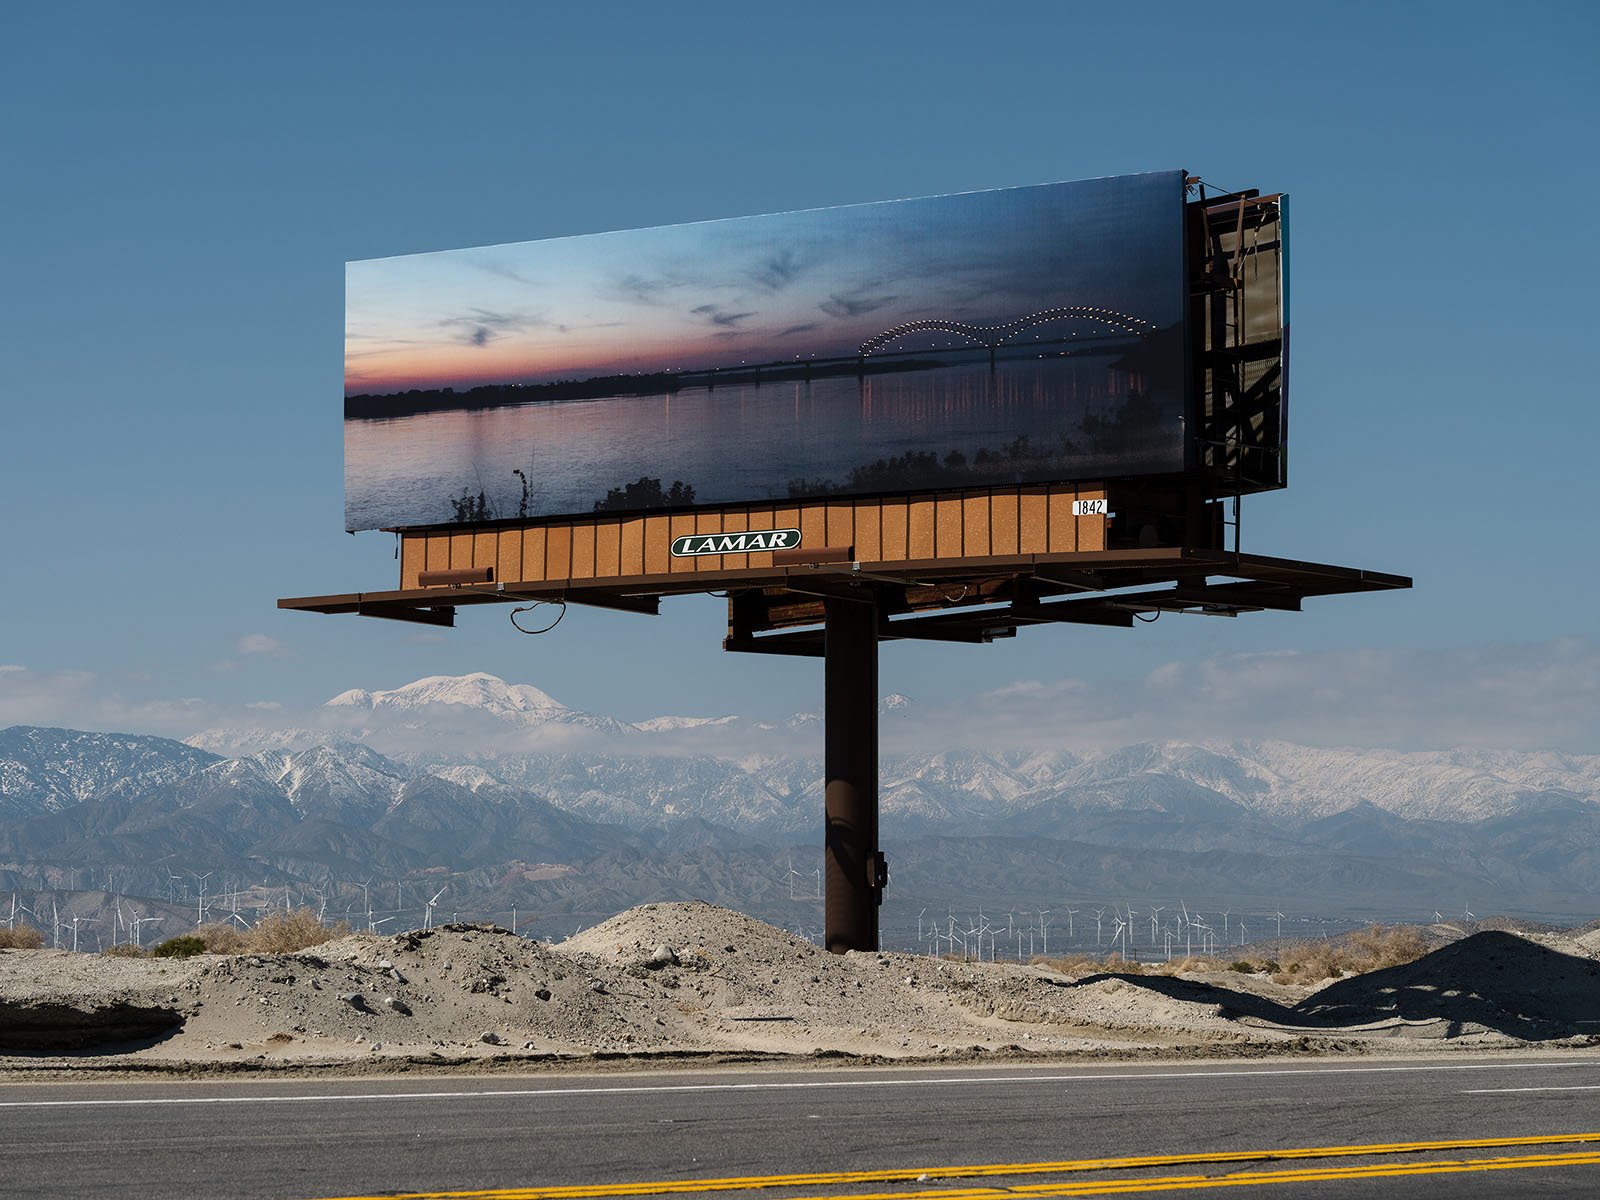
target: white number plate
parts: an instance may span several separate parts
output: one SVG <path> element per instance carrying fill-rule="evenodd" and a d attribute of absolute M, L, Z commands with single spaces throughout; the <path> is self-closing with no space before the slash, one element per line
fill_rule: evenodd
<path fill-rule="evenodd" d="M 1103 499 L 1073 500 L 1073 516 L 1108 516 L 1108 500 Z"/>

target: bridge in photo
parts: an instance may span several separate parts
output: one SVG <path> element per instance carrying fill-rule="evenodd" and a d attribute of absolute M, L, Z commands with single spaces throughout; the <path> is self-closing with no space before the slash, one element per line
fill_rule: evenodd
<path fill-rule="evenodd" d="M 1123 333 L 1141 335 L 1151 332 L 1151 325 L 1142 319 L 1109 309 L 1095 306 L 1077 305 L 1046 308 L 998 325 L 979 325 L 939 318 L 922 319 L 891 327 L 864 341 L 859 348 L 858 356 L 863 359 L 886 348 L 907 335 L 923 332 L 947 332 L 967 339 L 975 345 L 989 350 L 992 358 L 995 349 L 1028 330 L 1047 323 L 1074 318 L 1091 320 Z"/>
<path fill-rule="evenodd" d="M 935 349 L 892 350 L 888 348 L 907 335 L 926 332 L 948 332 L 971 343 L 962 350 L 988 351 L 990 367 L 995 367 L 996 350 L 1029 330 L 1061 320 L 1076 319 L 1099 323 L 1107 334 L 1094 338 L 1058 337 L 1030 344 L 1041 346 L 1078 346 L 1089 352 L 1104 352 L 1155 332 L 1152 324 L 1144 319 L 1104 307 L 1088 305 L 1074 305 L 1042 309 L 1000 324 L 982 325 L 942 318 L 928 318 L 896 325 L 865 340 L 851 357 L 781 360 L 678 371 L 671 378 L 671 387 L 706 386 L 771 382 L 789 378 L 810 380 L 831 375 L 868 373 L 914 366 L 910 361 L 938 353 Z M 889 360 L 899 360 L 900 368 Z"/>

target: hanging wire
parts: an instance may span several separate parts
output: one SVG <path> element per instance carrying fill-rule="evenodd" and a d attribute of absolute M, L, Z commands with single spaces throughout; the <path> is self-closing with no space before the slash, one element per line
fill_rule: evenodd
<path fill-rule="evenodd" d="M 1132 614 L 1135 619 L 1143 623 L 1152 623 L 1159 619 L 1162 610 L 1156 610 L 1152 615 L 1146 616 L 1136 612 Z"/>
<path fill-rule="evenodd" d="M 566 600 L 557 601 L 539 601 L 532 604 L 512 609 L 508 615 L 511 623 L 520 633 L 531 635 L 539 635 L 553 630 L 563 619 L 567 609 Z M 549 603 L 559 604 L 560 610 L 555 619 L 543 628 L 533 629 L 525 628 L 517 622 L 516 618 L 519 613 L 528 612 Z"/>

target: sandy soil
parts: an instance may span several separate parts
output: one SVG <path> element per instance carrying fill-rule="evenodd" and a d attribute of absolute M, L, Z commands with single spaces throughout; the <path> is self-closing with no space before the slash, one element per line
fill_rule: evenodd
<path fill-rule="evenodd" d="M 646 904 L 552 946 L 489 926 L 457 925 L 384 937 L 350 936 L 297 954 L 128 959 L 54 951 L 0 951 L 0 1070 L 361 1070 L 665 1060 L 812 1056 L 921 1060 L 991 1054 L 1129 1058 L 1499 1047 L 1600 1045 L 1600 946 L 1593 937 L 1482 931 L 1407 965 L 1311 988 L 1228 971 L 1213 975 L 1062 975 L 1040 966 L 943 961 L 904 953 L 832 955 L 775 927 L 709 904 Z"/>

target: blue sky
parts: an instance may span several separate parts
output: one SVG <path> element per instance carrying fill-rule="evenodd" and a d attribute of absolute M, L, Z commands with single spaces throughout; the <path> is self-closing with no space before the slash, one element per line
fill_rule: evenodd
<path fill-rule="evenodd" d="M 1600 751 L 1594 466 L 1600 431 L 1592 358 L 1596 266 L 1596 8 L 1585 4 L 1289 5 L 1245 32 L 1190 5 L 1016 4 L 990 10 L 928 3 L 806 5 L 9 5 L 0 14 L 0 134 L 7 236 L 0 251 L 0 614 L 0 725 L 14 720 L 182 731 L 262 704 L 307 707 L 348 687 L 387 688 L 422 675 L 487 670 L 630 720 L 666 712 L 785 712 L 820 702 L 818 664 L 722 655 L 719 601 L 678 599 L 659 620 L 574 611 L 551 637 L 519 638 L 496 609 L 468 615 L 454 633 L 274 611 L 276 596 L 388 587 L 396 574 L 390 538 L 341 532 L 342 273 L 348 260 L 900 197 L 1184 167 L 1223 187 L 1260 186 L 1293 194 L 1292 487 L 1246 506 L 1246 549 L 1415 574 L 1414 593 L 1312 602 L 1300 616 L 1165 620 L 1138 630 L 1041 630 L 996 647 L 889 646 L 883 684 L 927 702 L 1032 686 L 1122 689 L 1252 675 L 1251 662 L 1325 664 L 1353 713 L 1378 690 L 1430 706 L 1427 734 L 1396 727 L 1393 740 L 1452 740 L 1436 679 L 1505 704 L 1504 725 L 1462 722 L 1461 738 L 1536 742 L 1541 722 L 1506 679 L 1549 670 L 1537 694 L 1576 721 L 1549 741 Z M 1196 704 L 1236 706 L 1242 737 L 1268 709 L 1263 692 L 1195 690 Z"/>

